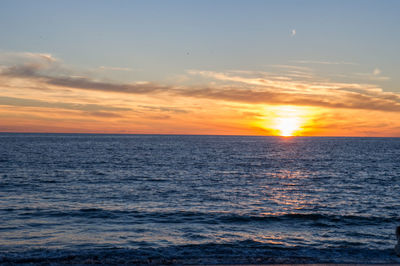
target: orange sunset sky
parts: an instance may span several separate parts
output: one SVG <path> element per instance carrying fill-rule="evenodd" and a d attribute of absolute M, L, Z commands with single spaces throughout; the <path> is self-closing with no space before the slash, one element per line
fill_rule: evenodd
<path fill-rule="evenodd" d="M 127 134 L 218 134 L 241 135 L 318 136 L 359 136 L 400 137 L 400 79 L 398 73 L 400 66 L 400 32 L 397 28 L 400 22 L 397 12 L 400 6 L 398 1 L 217 1 L 185 1 L 145 2 L 125 1 L 1 1 L 0 6 L 0 23 L 4 29 L 0 45 L 0 132 L 122 133 Z"/>

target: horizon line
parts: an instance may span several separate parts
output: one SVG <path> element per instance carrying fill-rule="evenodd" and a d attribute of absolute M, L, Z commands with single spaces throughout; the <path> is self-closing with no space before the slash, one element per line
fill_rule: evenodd
<path fill-rule="evenodd" d="M 295 138 L 400 138 L 400 136 L 391 137 L 383 136 L 287 136 L 265 135 L 244 135 L 236 134 L 238 135 L 224 134 L 187 134 L 165 133 L 106 133 L 98 132 L 94 133 L 88 132 L 8 132 L 0 132 L 0 134 L 43 134 L 66 135 L 121 135 L 152 136 L 219 136 L 224 137 L 222 136 L 231 137 L 270 137 L 286 139 Z"/>

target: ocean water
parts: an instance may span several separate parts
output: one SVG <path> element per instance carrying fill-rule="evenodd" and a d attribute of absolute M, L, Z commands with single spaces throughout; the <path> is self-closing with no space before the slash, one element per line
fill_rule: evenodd
<path fill-rule="evenodd" d="M 104 135 L 70 134 L 0 134 L 0 263 L 130 263 L 147 264 L 276 263 L 400 263 L 393 250 L 396 240 L 394 233 L 396 226 L 400 225 L 400 138 L 340 138 L 213 136 Z"/>

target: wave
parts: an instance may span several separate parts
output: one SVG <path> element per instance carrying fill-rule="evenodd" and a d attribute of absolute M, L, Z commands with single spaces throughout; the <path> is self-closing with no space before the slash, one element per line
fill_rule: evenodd
<path fill-rule="evenodd" d="M 322 213 L 292 213 L 260 215 L 241 214 L 237 214 L 221 212 L 205 212 L 183 211 L 161 211 L 147 212 L 135 210 L 111 210 L 99 208 L 85 208 L 68 210 L 68 209 L 59 210 L 33 209 L 25 208 L 21 210 L 9 209 L 0 209 L 0 211 L 4 211 L 9 212 L 13 211 L 18 212 L 20 217 L 78 217 L 90 219 L 121 219 L 128 218 L 138 223 L 142 222 L 169 223 L 200 223 L 209 224 L 224 223 L 228 224 L 235 223 L 264 223 L 277 222 L 300 221 L 312 223 L 315 226 L 331 226 L 335 224 L 354 225 L 372 225 L 386 223 L 400 223 L 400 216 L 372 216 L 350 215 L 320 214 Z"/>
<path fill-rule="evenodd" d="M 382 249 L 342 248 L 327 249 L 312 247 L 303 248 L 279 246 L 257 242 L 251 240 L 223 243 L 211 243 L 192 245 L 183 245 L 163 247 L 156 248 L 152 247 L 133 249 L 125 248 L 99 248 L 68 250 L 63 250 L 39 249 L 20 252 L 6 252 L 0 253 L 0 263 L 10 264 L 19 263 L 43 263 L 55 265 L 60 264 L 149 264 L 157 265 L 162 264 L 266 264 L 289 263 L 399 263 L 400 259 L 396 257 L 395 252 L 391 249 Z"/>

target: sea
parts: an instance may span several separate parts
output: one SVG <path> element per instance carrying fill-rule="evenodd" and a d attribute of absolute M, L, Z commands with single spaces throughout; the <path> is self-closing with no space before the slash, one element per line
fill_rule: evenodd
<path fill-rule="evenodd" d="M 1 133 L 0 138 L 0 264 L 140 264 L 263 264 L 286 263 L 400 263 L 394 251 L 396 242 L 395 228 L 400 225 L 400 138 L 296 137 L 238 136 L 61 134 L 33 134 Z"/>

